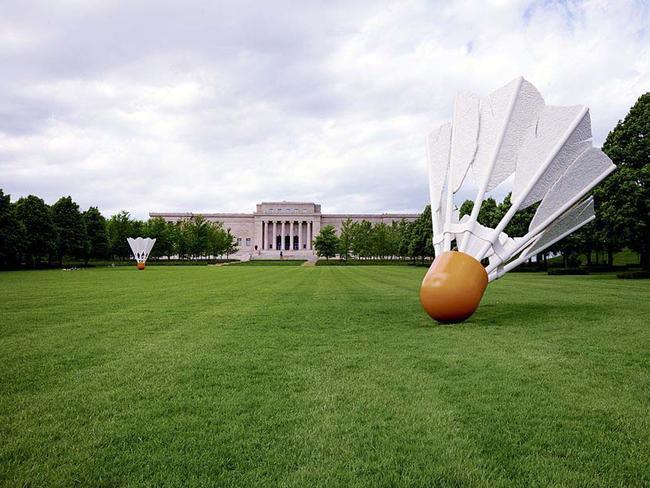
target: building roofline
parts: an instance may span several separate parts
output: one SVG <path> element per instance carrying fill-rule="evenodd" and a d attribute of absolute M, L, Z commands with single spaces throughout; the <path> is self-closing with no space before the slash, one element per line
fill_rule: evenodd
<path fill-rule="evenodd" d="M 421 215 L 418 213 L 382 213 L 378 214 L 366 213 L 333 214 L 311 213 L 302 214 L 282 213 L 263 214 L 253 213 L 213 213 L 191 212 L 149 212 L 149 218 L 161 217 L 166 218 L 189 218 L 200 215 L 206 218 L 233 218 L 242 217 L 253 218 L 259 215 L 263 215 L 273 217 L 278 217 L 321 216 L 321 218 L 349 218 L 353 219 L 374 218 L 391 218 L 395 219 L 408 218 L 417 218 Z"/>
<path fill-rule="evenodd" d="M 321 214 L 322 217 L 327 218 L 341 218 L 345 217 L 350 218 L 365 218 L 363 217 L 372 218 L 416 218 L 420 216 L 420 214 L 403 213 L 392 213 L 370 214 L 354 214 Z"/>
<path fill-rule="evenodd" d="M 258 204 L 259 205 L 266 205 L 270 204 L 274 205 L 281 204 L 302 205 L 321 205 L 314 202 L 300 201 L 263 201 Z"/>
<path fill-rule="evenodd" d="M 225 217 L 252 217 L 255 215 L 252 213 L 214 213 L 192 212 L 149 212 L 149 216 L 152 218 L 159 217 L 185 217 L 189 218 L 195 216 L 201 216 L 206 218 Z"/>

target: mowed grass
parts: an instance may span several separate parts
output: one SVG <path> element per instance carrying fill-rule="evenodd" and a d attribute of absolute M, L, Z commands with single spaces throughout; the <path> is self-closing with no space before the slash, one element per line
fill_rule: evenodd
<path fill-rule="evenodd" d="M 294 486 L 650 486 L 650 392 L 650 281 L 617 280 L 611 275 L 555 277 L 538 274 L 512 274 L 490 285 L 481 308 L 467 324 L 437 327 L 421 310 L 417 294 L 425 268 L 397 267 L 225 267 L 151 267 L 142 273 L 132 268 L 0 273 L 0 483 L 6 486 Z"/>

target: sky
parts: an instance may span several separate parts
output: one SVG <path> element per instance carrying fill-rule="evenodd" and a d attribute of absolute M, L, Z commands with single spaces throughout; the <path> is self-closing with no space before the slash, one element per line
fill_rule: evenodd
<path fill-rule="evenodd" d="M 84 209 L 93 205 L 109 216 L 123 209 L 143 219 L 150 211 L 252 212 L 260 201 L 315 201 L 325 213 L 420 212 L 428 200 L 425 134 L 451 117 L 455 92 L 470 91 L 485 95 L 521 75 L 534 84 L 549 104 L 589 106 L 597 147 L 640 95 L 650 89 L 650 1 L 409 1 L 211 1 L 66 0 L 56 1 L 0 0 L 0 187 L 14 199 L 33 193 L 51 203 L 68 194 Z"/>

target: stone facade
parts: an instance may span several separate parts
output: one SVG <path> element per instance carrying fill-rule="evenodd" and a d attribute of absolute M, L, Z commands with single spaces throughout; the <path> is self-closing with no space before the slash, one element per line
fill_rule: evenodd
<path fill-rule="evenodd" d="M 257 204 L 255 213 L 201 213 L 203 217 L 212 222 L 219 222 L 237 238 L 240 255 L 271 257 L 279 256 L 281 250 L 284 256 L 307 257 L 314 254 L 313 240 L 323 226 L 332 225 L 339 234 L 343 222 L 348 219 L 355 221 L 366 220 L 374 224 L 379 223 L 389 224 L 399 220 L 414 221 L 419 214 L 321 214 L 321 204 L 306 202 L 283 202 L 264 202 Z M 173 222 L 192 217 L 194 213 L 168 213 L 150 212 L 150 217 L 161 217 L 167 221 Z"/>

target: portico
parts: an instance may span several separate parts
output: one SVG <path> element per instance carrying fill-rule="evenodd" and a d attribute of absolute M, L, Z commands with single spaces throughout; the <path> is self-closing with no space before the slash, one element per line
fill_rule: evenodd
<path fill-rule="evenodd" d="M 261 218 L 259 237 L 256 244 L 260 250 L 296 251 L 313 250 L 313 230 L 314 224 L 313 220 L 296 220 L 292 219 L 288 220 L 283 219 L 279 220 L 275 218 L 271 219 Z"/>

